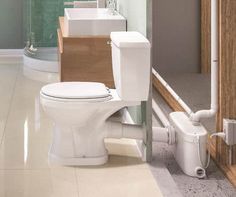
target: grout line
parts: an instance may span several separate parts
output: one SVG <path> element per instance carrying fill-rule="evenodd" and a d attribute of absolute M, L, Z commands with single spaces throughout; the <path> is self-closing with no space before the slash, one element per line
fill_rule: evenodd
<path fill-rule="evenodd" d="M 77 196 L 79 197 L 80 196 L 79 191 L 79 182 L 78 177 L 76 172 L 76 168 L 74 168 L 75 176 L 76 180 L 76 184 Z"/>
<path fill-rule="evenodd" d="M 10 103 L 7 115 L 6 120 L 4 127 L 2 137 L 1 135 L 0 146 L 0 150 L 3 143 L 5 137 L 6 131 L 6 127 L 8 123 L 9 116 L 12 108 L 13 99 L 15 95 L 16 85 L 19 77 L 20 69 L 21 65 L 20 67 L 19 63 L 17 63 L 17 69 L 18 67 L 15 80 L 13 89 L 12 94 L 10 101 Z"/>

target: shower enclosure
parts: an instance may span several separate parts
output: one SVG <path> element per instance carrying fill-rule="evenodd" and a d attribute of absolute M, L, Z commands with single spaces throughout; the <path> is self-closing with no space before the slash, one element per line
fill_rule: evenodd
<path fill-rule="evenodd" d="M 29 67 L 33 69 L 41 71 L 54 72 L 58 72 L 58 67 L 57 44 L 57 34 L 56 32 L 58 24 L 58 17 L 64 15 L 64 0 L 24 0 L 24 39 L 25 43 L 24 56 L 24 64 Z"/>

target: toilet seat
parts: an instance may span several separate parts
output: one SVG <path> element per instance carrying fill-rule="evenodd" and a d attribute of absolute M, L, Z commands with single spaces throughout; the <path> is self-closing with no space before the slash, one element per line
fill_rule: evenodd
<path fill-rule="evenodd" d="M 103 83 L 89 82 L 64 82 L 60 83 L 55 83 L 44 86 L 41 90 L 41 95 L 45 98 L 52 100 L 62 101 L 66 101 L 89 102 L 89 101 L 94 102 L 110 100 L 111 99 L 111 95 L 109 90 Z"/>

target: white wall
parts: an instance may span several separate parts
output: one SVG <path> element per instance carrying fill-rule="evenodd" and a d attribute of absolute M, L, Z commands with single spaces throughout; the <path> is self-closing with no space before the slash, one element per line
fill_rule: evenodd
<path fill-rule="evenodd" d="M 138 31 L 142 33 L 144 35 L 146 35 L 146 0 L 117 0 L 117 8 L 119 12 L 120 13 L 127 18 L 128 24 L 128 30 L 131 31 Z"/>

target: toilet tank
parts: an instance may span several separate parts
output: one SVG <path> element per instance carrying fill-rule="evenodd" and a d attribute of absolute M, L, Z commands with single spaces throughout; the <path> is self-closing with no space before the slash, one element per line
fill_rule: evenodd
<path fill-rule="evenodd" d="M 150 49 L 151 47 L 149 41 L 141 34 L 137 32 L 111 32 L 112 57 L 112 61 L 113 73 L 115 84 L 116 90 L 118 94 L 122 100 L 133 101 L 147 101 L 149 93 L 150 77 Z"/>

